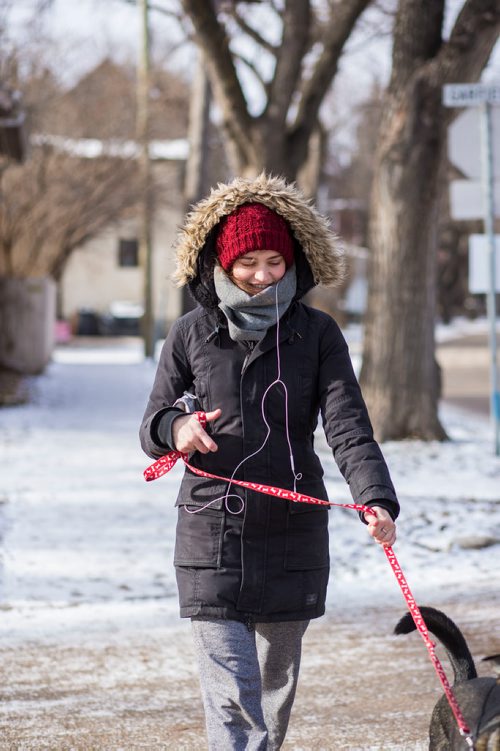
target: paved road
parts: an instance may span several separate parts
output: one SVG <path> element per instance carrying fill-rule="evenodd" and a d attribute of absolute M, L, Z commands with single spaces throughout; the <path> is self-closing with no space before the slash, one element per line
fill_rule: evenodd
<path fill-rule="evenodd" d="M 470 410 L 486 415 L 490 413 L 490 352 L 487 334 L 474 334 L 440 344 L 437 348 L 437 359 L 442 368 L 443 388 L 443 398 L 449 402 Z M 500 349 L 500 336 L 497 344 Z"/>

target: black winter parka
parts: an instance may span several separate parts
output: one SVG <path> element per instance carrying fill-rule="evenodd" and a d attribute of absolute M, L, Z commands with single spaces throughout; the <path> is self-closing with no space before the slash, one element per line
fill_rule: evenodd
<path fill-rule="evenodd" d="M 399 506 L 385 461 L 376 442 L 343 336 L 334 319 L 296 299 L 278 323 L 254 346 L 232 340 L 217 308 L 210 301 L 214 289 L 204 280 L 199 257 L 207 264 L 209 241 L 204 240 L 192 279 L 192 290 L 205 304 L 177 320 L 165 340 L 154 384 L 141 428 L 141 442 L 146 453 L 155 459 L 170 449 L 158 436 L 159 419 L 174 415 L 172 404 L 186 391 L 194 392 L 203 411 L 220 408 L 223 414 L 209 427 L 219 451 L 206 454 L 194 453 L 190 463 L 210 473 L 226 477 L 246 458 L 234 477 L 294 489 L 294 473 L 298 492 L 328 500 L 321 464 L 314 450 L 314 432 L 321 414 L 327 441 L 356 502 L 386 507 L 395 519 Z M 255 622 L 311 619 L 324 614 L 329 571 L 328 510 L 322 507 L 278 499 L 232 485 L 226 501 L 227 483 L 201 478 L 186 469 L 176 503 L 178 510 L 174 563 L 176 567 L 181 617 L 208 616 Z M 305 256 L 303 244 L 297 244 L 298 298 L 308 286 L 313 266 Z M 288 398 L 288 427 L 294 463 L 293 469 L 284 425 Z M 279 376 L 285 384 L 275 383 L 263 403 L 264 392 Z M 226 214 L 235 208 L 230 202 Z M 293 227 L 289 214 L 282 212 Z"/>

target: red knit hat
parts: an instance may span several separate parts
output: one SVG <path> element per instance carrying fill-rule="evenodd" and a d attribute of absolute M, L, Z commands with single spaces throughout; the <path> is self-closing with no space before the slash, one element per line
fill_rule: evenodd
<path fill-rule="evenodd" d="M 287 223 L 279 214 L 260 203 L 247 203 L 240 206 L 222 219 L 216 241 L 216 248 L 219 261 L 224 270 L 228 271 L 236 259 L 251 251 L 258 250 L 272 250 L 280 253 L 284 258 L 287 268 L 293 264 L 294 258 L 294 242 Z"/>

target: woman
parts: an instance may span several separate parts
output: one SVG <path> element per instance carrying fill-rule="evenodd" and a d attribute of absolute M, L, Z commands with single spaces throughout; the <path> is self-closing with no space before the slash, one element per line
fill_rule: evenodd
<path fill-rule="evenodd" d="M 178 281 L 187 285 L 200 306 L 174 323 L 165 343 L 141 430 L 142 447 L 154 459 L 173 449 L 192 454 L 192 465 L 219 476 L 271 484 L 327 500 L 321 464 L 313 449 L 313 437 L 320 412 L 327 440 L 356 502 L 372 507 L 377 514 L 365 514 L 369 532 L 381 545 L 393 545 L 399 507 L 386 464 L 376 443 L 343 336 L 333 318 L 300 302 L 302 297 L 317 283 L 332 284 L 340 280 L 343 260 L 325 221 L 293 186 L 261 174 L 255 181 L 239 179 L 212 192 L 188 217 L 177 249 Z M 210 749 L 279 749 L 284 739 L 297 684 L 302 638 L 310 620 L 323 615 L 329 571 L 328 512 L 324 507 L 285 501 L 198 476 L 186 470 L 176 504 L 179 508 L 174 557 L 182 617 L 190 617 L 198 660 Z M 207 417 L 206 429 L 176 401 L 184 392 L 192 393 Z"/>

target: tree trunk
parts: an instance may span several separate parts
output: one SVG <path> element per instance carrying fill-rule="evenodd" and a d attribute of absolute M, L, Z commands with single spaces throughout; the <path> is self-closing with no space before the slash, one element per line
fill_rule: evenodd
<path fill-rule="evenodd" d="M 436 261 L 438 218 L 440 195 L 440 173 L 445 153 L 445 128 L 454 115 L 440 104 L 443 83 L 477 80 L 498 37 L 500 14 L 496 0 L 466 0 L 447 43 L 440 38 L 445 0 L 436 0 L 430 14 L 425 0 L 400 0 L 394 35 L 392 75 L 382 121 L 375 163 L 370 222 L 371 273 L 366 322 L 361 383 L 377 436 L 381 440 L 415 437 L 427 440 L 447 438 L 438 416 L 440 389 L 439 370 L 434 353 L 437 266 Z"/>
<path fill-rule="evenodd" d="M 437 405 L 439 397 L 439 375 L 434 356 L 434 335 L 436 268 L 435 260 L 437 216 L 439 207 L 438 184 L 444 137 L 443 128 L 425 128 L 425 120 L 437 122 L 431 115 L 439 106 L 439 91 L 423 91 L 417 112 L 410 113 L 404 97 L 393 105 L 398 109 L 400 128 L 392 130 L 377 156 L 371 210 L 370 246 L 372 250 L 371 271 L 361 383 L 378 438 L 384 440 L 413 436 L 427 440 L 446 438 L 437 416 Z M 411 132 L 411 150 L 407 141 Z"/>

